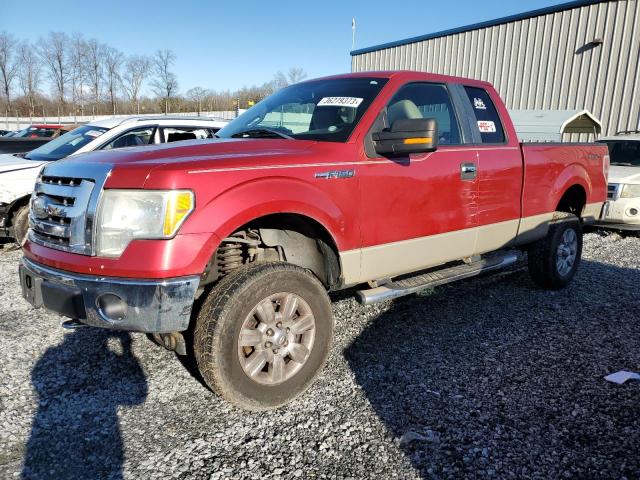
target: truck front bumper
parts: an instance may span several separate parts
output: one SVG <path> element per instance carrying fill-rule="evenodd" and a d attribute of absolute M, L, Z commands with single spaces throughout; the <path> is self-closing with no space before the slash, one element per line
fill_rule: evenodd
<path fill-rule="evenodd" d="M 193 276 L 159 280 L 139 280 L 74 274 L 44 266 L 23 257 L 19 270 L 23 297 L 36 308 L 42 307 L 90 326 L 121 330 L 154 333 L 163 333 L 186 330 L 189 325 L 191 312 L 199 282 L 199 276 Z"/>

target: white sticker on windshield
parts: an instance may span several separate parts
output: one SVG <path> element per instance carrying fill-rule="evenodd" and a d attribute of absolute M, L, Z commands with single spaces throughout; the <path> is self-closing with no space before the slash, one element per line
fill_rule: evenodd
<path fill-rule="evenodd" d="M 96 138 L 102 135 L 104 132 L 97 130 L 90 130 L 84 133 L 86 134 L 84 135 L 89 136 L 95 138 Z"/>
<path fill-rule="evenodd" d="M 364 98 L 348 97 L 324 97 L 319 101 L 317 105 L 318 107 L 325 106 L 329 106 L 348 107 L 357 108 L 362 102 Z"/>
<path fill-rule="evenodd" d="M 486 110 L 487 108 L 485 104 L 481 98 L 474 98 L 474 108 L 477 109 L 482 110 Z"/>
<path fill-rule="evenodd" d="M 479 121 L 477 122 L 479 130 L 479 131 L 483 133 L 491 133 L 496 132 L 495 122 L 491 121 Z"/>

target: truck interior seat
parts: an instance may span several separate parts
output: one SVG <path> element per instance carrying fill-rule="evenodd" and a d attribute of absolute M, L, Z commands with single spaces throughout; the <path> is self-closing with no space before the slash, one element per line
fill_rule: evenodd
<path fill-rule="evenodd" d="M 387 117 L 390 127 L 396 120 L 403 119 L 421 119 L 423 116 L 419 109 L 413 101 L 406 99 L 395 102 L 387 108 Z"/>
<path fill-rule="evenodd" d="M 310 124 L 310 130 L 330 130 L 331 126 L 337 128 L 344 123 L 338 108 L 334 107 L 316 107 L 313 111 Z"/>
<path fill-rule="evenodd" d="M 113 148 L 119 148 L 135 146 L 144 145 L 144 141 L 138 136 L 134 134 L 130 134 L 123 136 L 114 141 Z"/>

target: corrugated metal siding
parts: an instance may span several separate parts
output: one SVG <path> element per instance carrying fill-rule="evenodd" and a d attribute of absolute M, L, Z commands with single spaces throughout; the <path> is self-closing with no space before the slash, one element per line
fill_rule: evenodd
<path fill-rule="evenodd" d="M 640 129 L 640 1 L 635 0 L 603 1 L 603 2 L 539 16 L 356 55 L 352 56 L 352 72 L 408 69 L 475 78 L 492 82 L 510 109 L 588 109 L 602 121 L 604 134 L 610 135 L 618 131 Z M 598 37 L 604 43 L 594 48 L 580 50 L 587 44 Z M 574 135 L 571 140 L 588 140 L 586 135 Z"/>

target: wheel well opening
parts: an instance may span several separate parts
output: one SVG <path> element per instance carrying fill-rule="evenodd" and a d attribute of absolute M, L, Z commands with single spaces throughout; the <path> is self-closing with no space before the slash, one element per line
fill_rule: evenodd
<path fill-rule="evenodd" d="M 217 248 L 205 272 L 203 283 L 212 283 L 237 268 L 249 263 L 264 261 L 286 261 L 312 271 L 328 289 L 337 288 L 341 281 L 341 269 L 337 247 L 330 233 L 318 222 L 303 215 L 287 213 L 269 215 L 252 220 L 238 229 L 222 241 L 221 245 Z"/>
<path fill-rule="evenodd" d="M 558 211 L 573 214 L 580 218 L 583 210 L 586 204 L 586 193 L 583 187 L 579 185 L 573 185 L 563 195 L 556 209 Z"/>
<path fill-rule="evenodd" d="M 8 226 L 13 226 L 13 220 L 18 211 L 24 206 L 28 206 L 30 198 L 30 194 L 25 196 L 18 199 L 13 202 L 8 210 L 7 214 Z"/>

